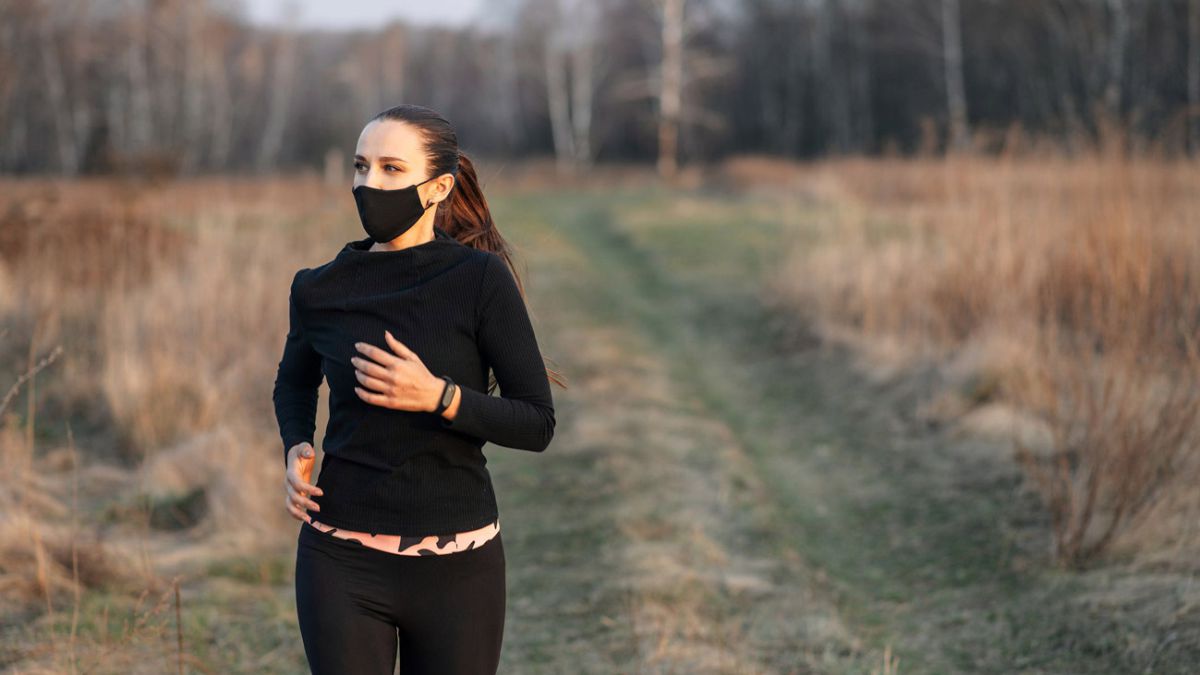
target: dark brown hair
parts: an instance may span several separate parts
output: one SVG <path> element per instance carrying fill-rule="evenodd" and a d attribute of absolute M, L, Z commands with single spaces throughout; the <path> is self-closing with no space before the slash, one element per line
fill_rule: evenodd
<path fill-rule="evenodd" d="M 494 253 L 501 257 L 512 271 L 522 298 L 526 298 L 524 284 L 513 263 L 511 247 L 496 227 L 481 188 L 472 161 L 459 148 L 456 133 L 448 120 L 430 108 L 413 104 L 400 104 L 378 113 L 370 121 L 392 120 L 411 125 L 422 137 L 429 169 L 428 178 L 448 173 L 455 177 L 455 184 L 448 197 L 437 205 L 434 225 L 468 246 Z M 547 373 L 549 380 L 566 389 L 565 379 L 559 372 L 547 367 Z M 488 387 L 489 394 L 496 386 L 493 374 Z"/>

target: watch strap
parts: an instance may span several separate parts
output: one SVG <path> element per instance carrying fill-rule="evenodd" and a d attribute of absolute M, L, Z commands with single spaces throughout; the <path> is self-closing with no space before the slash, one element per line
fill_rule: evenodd
<path fill-rule="evenodd" d="M 436 409 L 434 410 L 434 414 L 440 415 L 450 404 L 453 401 L 455 384 L 451 378 L 445 374 L 440 376 L 446 383 L 444 387 Z"/>

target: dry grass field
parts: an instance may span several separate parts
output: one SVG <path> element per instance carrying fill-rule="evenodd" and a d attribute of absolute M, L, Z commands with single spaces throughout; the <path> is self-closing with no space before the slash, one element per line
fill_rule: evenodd
<path fill-rule="evenodd" d="M 749 158 L 686 174 L 679 186 L 663 187 L 645 169 L 622 167 L 561 179 L 542 167 L 479 163 L 496 220 L 516 248 L 540 344 L 570 384 L 555 391 L 559 432 L 545 455 L 486 447 L 505 525 L 509 597 L 502 673 L 931 673 L 1190 672 L 1200 656 L 1196 472 L 1197 338 L 1200 306 L 1200 166 L 1102 153 L 1068 160 L 1045 155 L 903 160 L 838 160 L 802 165 Z M 296 268 L 322 263 L 360 232 L 348 187 L 323 185 L 317 177 L 229 177 L 172 182 L 5 180 L 0 186 L 0 392 L 0 455 L 0 669 L 16 673 L 306 672 L 291 590 L 297 524 L 282 508 L 280 448 L 269 395 L 286 328 L 287 284 Z"/>
<path fill-rule="evenodd" d="M 1015 437 L 1019 459 L 1046 499 L 1053 521 L 1057 559 L 1066 566 L 1082 567 L 1110 547 L 1126 545 L 1129 552 L 1169 546 L 1182 566 L 1194 566 L 1197 539 L 1189 533 L 1200 512 L 1195 489 L 1200 397 L 1200 164 L 1125 157 L 1114 148 L 1073 159 L 1042 155 L 899 162 L 843 160 L 818 170 L 830 198 L 841 206 L 816 244 L 801 251 L 776 279 L 782 295 L 821 318 L 822 329 L 887 362 L 926 359 L 946 364 L 949 372 L 969 380 L 967 388 L 933 401 L 927 411 L 930 421 L 953 421 L 966 413 Z"/>

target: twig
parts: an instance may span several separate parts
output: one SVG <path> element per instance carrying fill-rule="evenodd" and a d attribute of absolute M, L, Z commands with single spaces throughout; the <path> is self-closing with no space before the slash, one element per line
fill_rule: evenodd
<path fill-rule="evenodd" d="M 3 414 L 4 411 L 18 392 L 21 386 L 38 372 L 51 363 L 62 353 L 62 348 L 59 344 L 52 352 L 19 377 L 0 402 L 0 414 Z"/>

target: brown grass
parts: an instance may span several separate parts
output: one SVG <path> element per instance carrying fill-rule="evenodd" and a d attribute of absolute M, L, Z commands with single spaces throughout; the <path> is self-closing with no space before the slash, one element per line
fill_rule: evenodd
<path fill-rule="evenodd" d="M 25 627 L 9 634 L 0 661 L 62 673 L 136 660 L 153 672 L 176 669 L 179 624 L 171 576 L 241 547 L 266 545 L 288 531 L 280 495 L 260 489 L 281 480 L 281 456 L 269 406 L 270 388 L 286 328 L 287 286 L 295 269 L 317 263 L 339 236 L 335 190 L 307 177 L 295 180 L 216 178 L 177 183 L 133 183 L 105 180 L 6 180 L 0 201 L 0 392 L 0 469 L 6 477 L 0 491 L 0 586 L 4 600 L 0 624 Z M 165 511 L 194 489 L 202 490 L 206 518 L 177 540 L 152 543 L 155 511 Z M 214 540 L 188 547 L 185 537 Z M 85 636 L 75 629 L 84 621 L 93 627 Z"/>
<path fill-rule="evenodd" d="M 224 179 L 169 183 L 9 181 L 0 195 L 0 352 L 2 389 L 61 348 L 61 355 L 26 382 L 0 421 L 0 468 L 8 479 L 0 491 L 0 581 L 8 621 L 37 616 L 38 641 L 6 645 L 5 662 L 52 665 L 146 661 L 159 671 L 178 666 L 178 603 L 169 568 L 191 555 L 220 555 L 219 542 L 257 543 L 290 531 L 277 494 L 260 488 L 279 480 L 280 456 L 268 394 L 286 325 L 286 288 L 292 271 L 322 261 L 357 230 L 342 186 L 325 187 L 313 179 Z M 993 390 L 1041 417 L 1052 443 L 1028 451 L 1027 467 L 1052 506 L 1064 558 L 1077 562 L 1132 535 L 1158 530 L 1162 542 L 1193 538 L 1179 485 L 1194 463 L 1196 352 L 1189 339 L 1197 327 L 1198 170 L 1194 165 L 1099 156 L 1087 161 L 1009 156 L 998 160 L 964 157 L 944 161 L 846 160 L 809 167 L 750 161 L 726 167 L 734 181 L 753 187 L 762 171 L 840 205 L 821 244 L 800 254 L 780 285 L 795 302 L 816 311 L 826 334 L 912 353 L 982 353 L 978 369 L 995 375 Z M 710 533 L 685 531 L 672 549 L 652 546 L 669 521 L 641 516 L 662 507 L 661 497 L 646 489 L 617 517 L 632 542 L 630 568 L 640 573 L 629 607 L 641 652 L 664 665 L 686 657 L 723 661 L 747 646 L 714 638 L 705 626 L 720 625 L 736 636 L 736 615 L 717 615 L 694 594 L 718 580 L 738 592 L 769 590 L 755 570 L 725 570 Z M 146 501 L 170 501 L 201 488 L 208 510 L 188 542 L 173 540 L 148 554 Z M 76 637 L 81 594 L 123 597 L 131 622 L 115 642 Z M 675 486 L 681 513 L 718 517 L 709 482 L 733 479 L 697 471 L 666 474 L 616 472 Z M 490 176 L 512 189 L 537 189 L 547 178 L 514 168 Z M 67 421 L 80 439 L 78 455 L 73 440 L 43 420 Z M 106 522 L 104 539 L 66 522 Z M 612 416 L 591 420 L 607 439 Z M 1180 547 L 1172 560 L 1196 559 L 1192 550 Z"/>
<path fill-rule="evenodd" d="M 1107 549 L 1119 534 L 1150 530 L 1173 518 L 1159 510 L 1157 520 L 1147 517 L 1164 498 L 1182 496 L 1196 468 L 1200 362 L 1196 349 L 1200 310 L 1200 163 L 1130 155 L 1115 142 L 1079 158 L 1009 152 L 998 157 L 962 156 L 943 159 L 830 161 L 805 171 L 824 197 L 846 206 L 821 234 L 819 242 L 799 250 L 777 283 L 779 294 L 815 319 L 825 337 L 853 342 L 874 355 L 949 361 L 968 353 L 977 359 L 973 370 L 995 380 L 994 394 L 1029 413 L 1048 428 L 1048 448 L 1016 442 L 1017 454 L 1054 516 L 1057 558 L 1067 565 L 1081 565 Z M 1173 520 L 1177 527 L 1187 518 L 1178 509 Z"/>

